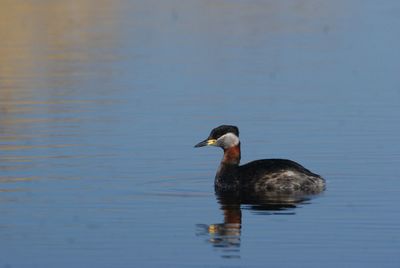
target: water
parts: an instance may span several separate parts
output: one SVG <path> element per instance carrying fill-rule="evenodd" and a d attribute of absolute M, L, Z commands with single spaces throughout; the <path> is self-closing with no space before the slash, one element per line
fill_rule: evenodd
<path fill-rule="evenodd" d="M 1 1 L 0 46 L 0 267 L 370 267 L 400 267 L 399 180 L 400 53 L 400 22 L 398 1 L 180 1 L 18 1 Z M 237 124 L 241 131 L 243 163 L 260 158 L 287 158 L 295 160 L 327 179 L 327 191 L 320 196 L 284 207 L 238 204 L 220 201 L 213 193 L 213 178 L 222 153 L 214 148 L 193 149 L 193 145 L 204 139 L 212 128 L 222 123 Z"/>

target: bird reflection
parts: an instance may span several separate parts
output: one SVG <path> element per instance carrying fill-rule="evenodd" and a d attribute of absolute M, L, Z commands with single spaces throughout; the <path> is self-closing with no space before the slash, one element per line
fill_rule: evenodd
<path fill-rule="evenodd" d="M 223 223 L 208 224 L 198 224 L 198 235 L 208 237 L 207 241 L 214 247 L 222 250 L 222 258 L 239 258 L 240 241 L 241 229 L 241 212 L 240 203 L 230 203 L 221 203 L 221 210 L 223 211 L 224 219 Z"/>
<path fill-rule="evenodd" d="M 302 204 L 308 204 L 313 196 L 304 196 L 282 195 L 271 193 L 265 193 L 262 195 L 248 195 L 245 193 L 225 193 L 217 192 L 216 197 L 224 217 L 223 223 L 205 224 L 197 224 L 197 236 L 207 237 L 207 242 L 221 252 L 221 257 L 226 258 L 240 258 L 241 233 L 242 225 L 242 209 L 250 211 L 258 215 L 295 215 L 295 209 Z"/>

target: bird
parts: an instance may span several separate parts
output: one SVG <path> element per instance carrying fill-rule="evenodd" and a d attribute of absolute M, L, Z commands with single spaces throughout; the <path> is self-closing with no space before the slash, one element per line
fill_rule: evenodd
<path fill-rule="evenodd" d="M 233 125 L 222 125 L 211 130 L 208 138 L 198 143 L 193 147 L 215 146 L 223 149 L 224 154 L 215 176 L 214 184 L 216 193 L 237 193 L 249 195 L 312 195 L 320 193 L 325 190 L 325 180 L 319 175 L 312 172 L 301 165 L 291 160 L 283 159 L 268 159 L 256 160 L 240 166 L 241 153 L 238 127 Z"/>

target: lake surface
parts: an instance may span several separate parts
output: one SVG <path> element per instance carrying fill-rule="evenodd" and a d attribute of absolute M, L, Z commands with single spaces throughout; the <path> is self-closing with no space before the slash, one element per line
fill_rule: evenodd
<path fill-rule="evenodd" d="M 94 1 L 28 1 L 1 1 L 0 18 L 0 267 L 369 267 L 400 267 L 400 74 L 400 1 L 313 1 L 309 0 L 283 1 Z M 223 152 L 215 148 L 193 149 L 196 143 L 206 138 L 212 128 L 221 124 L 236 124 L 241 130 L 242 163 L 261 158 L 286 158 L 294 160 L 326 178 L 328 188 L 322 195 L 285 206 L 226 203 L 214 194 L 213 179 Z"/>

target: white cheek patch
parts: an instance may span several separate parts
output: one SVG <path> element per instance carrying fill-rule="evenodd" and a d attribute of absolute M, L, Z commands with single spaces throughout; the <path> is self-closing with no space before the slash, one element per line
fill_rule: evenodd
<path fill-rule="evenodd" d="M 220 146 L 224 148 L 229 148 L 235 146 L 239 144 L 239 139 L 235 134 L 231 133 L 228 133 L 218 138 L 217 143 Z"/>

